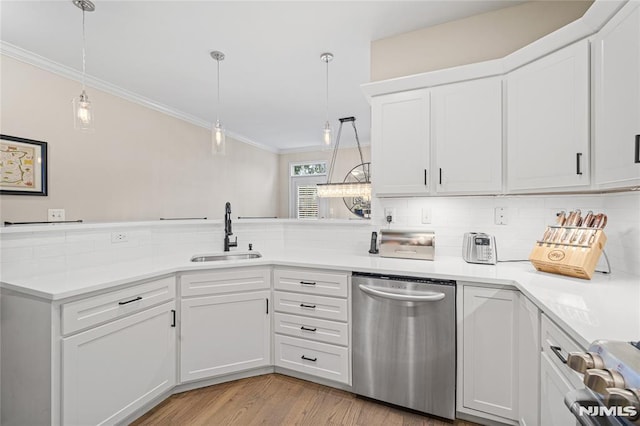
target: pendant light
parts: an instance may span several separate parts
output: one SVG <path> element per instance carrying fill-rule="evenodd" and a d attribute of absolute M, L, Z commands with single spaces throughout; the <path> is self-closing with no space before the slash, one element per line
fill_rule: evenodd
<path fill-rule="evenodd" d="M 211 51 L 210 54 L 213 59 L 217 61 L 217 103 L 216 120 L 212 127 L 212 155 L 225 155 L 226 141 L 226 137 L 224 128 L 220 122 L 219 118 L 220 104 L 220 61 L 225 60 L 225 53 L 218 51 Z"/>
<path fill-rule="evenodd" d="M 326 148 L 330 147 L 332 142 L 332 132 L 329 120 L 329 63 L 334 57 L 332 53 L 325 52 L 321 54 L 320 59 L 326 63 L 326 120 L 325 125 L 323 131 L 323 146 Z"/>
<path fill-rule="evenodd" d="M 94 120 L 92 106 L 85 89 L 86 69 L 86 48 L 85 25 L 85 12 L 93 12 L 95 9 L 95 5 L 89 0 L 73 0 L 73 4 L 82 10 L 82 91 L 78 98 L 74 98 L 73 105 L 74 128 L 81 131 L 90 132 L 94 130 Z"/>

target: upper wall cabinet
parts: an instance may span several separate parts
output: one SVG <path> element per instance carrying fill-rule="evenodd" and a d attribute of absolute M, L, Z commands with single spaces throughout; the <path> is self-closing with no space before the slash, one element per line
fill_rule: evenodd
<path fill-rule="evenodd" d="M 429 111 L 429 92 L 425 90 L 415 90 L 375 97 L 372 102 L 372 162 L 374 169 L 373 189 L 376 196 L 411 195 L 424 195 L 429 193 L 429 181 L 428 177 L 430 152 Z"/>
<path fill-rule="evenodd" d="M 502 83 L 501 77 L 493 77 L 437 87 L 432 90 L 432 132 L 435 150 L 434 156 L 435 161 L 433 180 L 436 193 L 500 193 L 502 189 Z"/>
<path fill-rule="evenodd" d="M 592 44 L 594 85 L 595 177 L 596 185 L 603 188 L 640 185 L 640 2 L 629 2 L 595 37 Z"/>
<path fill-rule="evenodd" d="M 508 191 L 513 192 L 539 190 L 558 191 L 584 188 L 590 186 L 589 165 L 589 45 L 587 40 L 583 40 L 555 52 L 507 74 L 507 147 Z"/>

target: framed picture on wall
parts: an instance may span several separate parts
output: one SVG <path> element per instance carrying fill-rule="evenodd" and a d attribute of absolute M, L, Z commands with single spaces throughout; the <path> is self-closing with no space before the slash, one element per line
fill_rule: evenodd
<path fill-rule="evenodd" d="M 5 135 L 0 135 L 0 194 L 47 196 L 47 143 L 39 141 Z"/>

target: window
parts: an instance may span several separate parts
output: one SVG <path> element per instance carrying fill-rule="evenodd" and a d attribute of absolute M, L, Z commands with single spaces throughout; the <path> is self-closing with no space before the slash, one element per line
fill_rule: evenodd
<path fill-rule="evenodd" d="M 290 166 L 290 217 L 300 219 L 314 219 L 326 217 L 327 201 L 317 197 L 317 191 L 316 184 L 326 182 L 326 162 L 322 161 L 299 163 L 292 163 Z"/>

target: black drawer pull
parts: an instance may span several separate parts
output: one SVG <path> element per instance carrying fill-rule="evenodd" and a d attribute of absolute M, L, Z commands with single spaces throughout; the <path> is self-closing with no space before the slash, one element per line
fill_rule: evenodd
<path fill-rule="evenodd" d="M 576 174 L 578 175 L 582 175 L 581 165 L 582 153 L 577 153 L 576 156 Z"/>
<path fill-rule="evenodd" d="M 442 185 L 442 168 L 439 168 L 439 184 Z"/>
<path fill-rule="evenodd" d="M 424 169 L 424 185 L 427 186 L 427 169 Z"/>
<path fill-rule="evenodd" d="M 171 327 L 176 327 L 176 310 L 174 309 L 171 310 L 172 314 L 172 322 Z"/>
<path fill-rule="evenodd" d="M 300 281 L 300 284 L 303 285 L 308 285 L 315 286 L 316 284 L 316 282 L 304 281 Z"/>
<path fill-rule="evenodd" d="M 303 356 L 302 354 L 301 359 L 309 361 L 316 362 L 317 360 L 317 358 L 312 358 L 306 357 L 304 354 Z"/>
<path fill-rule="evenodd" d="M 302 303 L 301 302 L 300 307 L 304 308 L 308 308 L 315 309 L 316 307 L 316 305 L 310 305 Z"/>
<path fill-rule="evenodd" d="M 640 134 L 639 134 L 635 136 L 635 163 L 640 163 Z"/>
<path fill-rule="evenodd" d="M 550 348 L 554 353 L 560 360 L 563 364 L 566 364 L 567 363 L 567 359 L 561 354 L 561 347 L 551 345 Z"/>
<path fill-rule="evenodd" d="M 119 302 L 117 303 L 120 305 L 124 305 L 137 301 L 142 300 L 142 297 L 140 296 L 137 297 L 127 301 Z"/>
<path fill-rule="evenodd" d="M 317 330 L 317 328 L 310 328 L 303 326 L 301 326 L 300 329 L 304 331 L 316 332 Z"/>

